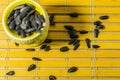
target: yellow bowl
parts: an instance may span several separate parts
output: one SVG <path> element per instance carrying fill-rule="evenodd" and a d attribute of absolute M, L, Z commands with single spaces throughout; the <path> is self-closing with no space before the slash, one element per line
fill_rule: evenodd
<path fill-rule="evenodd" d="M 2 22 L 4 30 L 9 37 L 13 40 L 18 43 L 25 44 L 32 46 L 36 46 L 41 44 L 46 38 L 48 33 L 49 21 L 48 16 L 46 12 L 42 6 L 36 2 L 32 0 L 17 0 L 13 2 L 5 9 L 2 20 Z M 9 13 L 17 6 L 22 4 L 30 4 L 36 7 L 36 9 L 39 13 L 45 17 L 45 23 L 43 23 L 44 27 L 45 27 L 43 31 L 40 32 L 42 33 L 37 33 L 37 32 L 30 36 L 23 38 L 22 38 L 18 35 L 10 30 L 7 24 L 7 19 L 9 15 Z M 43 36 L 40 35 L 45 35 Z"/>

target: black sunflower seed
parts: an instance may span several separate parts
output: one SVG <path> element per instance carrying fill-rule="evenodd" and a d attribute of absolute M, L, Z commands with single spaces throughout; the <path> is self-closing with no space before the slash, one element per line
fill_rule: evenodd
<path fill-rule="evenodd" d="M 48 51 L 52 49 L 51 48 L 50 46 L 46 46 L 44 49 L 44 51 Z"/>
<path fill-rule="evenodd" d="M 61 46 L 60 51 L 63 52 L 69 51 L 69 48 L 66 46 L 62 47 Z"/>
<path fill-rule="evenodd" d="M 66 25 L 63 27 L 67 30 L 73 30 L 73 26 L 71 25 Z"/>
<path fill-rule="evenodd" d="M 80 33 L 81 34 L 87 34 L 89 32 L 85 30 L 81 30 Z"/>
<path fill-rule="evenodd" d="M 97 39 L 98 38 L 99 32 L 99 30 L 98 29 L 94 29 L 94 35 Z"/>
<path fill-rule="evenodd" d="M 105 15 L 103 16 L 99 16 L 101 17 L 98 19 L 105 20 L 109 18 L 109 16 Z"/>
<path fill-rule="evenodd" d="M 81 41 L 76 39 L 73 44 L 74 45 L 79 44 L 79 42 Z"/>
<path fill-rule="evenodd" d="M 100 21 L 96 21 L 92 24 L 97 25 L 101 25 L 102 22 Z"/>
<path fill-rule="evenodd" d="M 92 45 L 93 48 L 100 48 L 100 46 L 98 45 Z"/>
<path fill-rule="evenodd" d="M 67 72 L 70 73 L 75 72 L 79 69 L 77 67 L 73 66 L 74 67 L 69 68 Z"/>
<path fill-rule="evenodd" d="M 80 44 L 78 42 L 76 45 L 75 43 L 73 50 L 77 50 L 79 48 Z"/>
<path fill-rule="evenodd" d="M 30 4 L 29 4 L 24 4 L 28 6 L 33 10 L 36 8 L 32 5 Z"/>
<path fill-rule="evenodd" d="M 36 65 L 34 64 L 32 64 L 28 67 L 27 71 L 31 71 L 35 69 L 36 69 Z"/>
<path fill-rule="evenodd" d="M 47 45 L 43 45 L 39 48 L 42 49 L 46 48 Z"/>
<path fill-rule="evenodd" d="M 96 28 L 99 29 L 104 29 L 105 28 L 104 25 L 97 25 Z"/>
<path fill-rule="evenodd" d="M 78 13 L 72 13 L 71 12 L 70 17 L 78 17 Z"/>
<path fill-rule="evenodd" d="M 15 45 L 18 46 L 19 46 L 19 44 L 15 42 Z"/>
<path fill-rule="evenodd" d="M 9 28 L 12 30 L 14 30 L 16 26 L 15 21 L 14 20 L 9 23 Z"/>
<path fill-rule="evenodd" d="M 41 61 L 41 59 L 37 57 L 33 57 L 32 60 L 37 61 Z"/>
<path fill-rule="evenodd" d="M 23 19 L 26 15 L 27 17 L 27 15 L 31 10 L 31 8 L 27 6 L 23 8 L 20 10 L 20 18 Z"/>
<path fill-rule="evenodd" d="M 56 80 L 56 77 L 54 75 L 50 75 L 49 78 L 49 80 Z"/>
<path fill-rule="evenodd" d="M 54 18 L 54 14 L 51 14 L 49 18 L 50 22 L 53 22 Z"/>
<path fill-rule="evenodd" d="M 41 25 L 42 22 L 40 17 L 37 16 L 39 16 L 36 12 L 35 15 L 35 20 L 37 24 Z"/>
<path fill-rule="evenodd" d="M 77 38 L 74 38 L 70 40 L 68 44 L 73 44 L 76 39 Z"/>
<path fill-rule="evenodd" d="M 22 21 L 21 20 L 19 14 L 15 19 L 15 21 L 16 25 L 20 25 Z"/>
<path fill-rule="evenodd" d="M 36 30 L 34 28 L 30 28 L 25 30 L 26 33 L 33 32 Z"/>
<path fill-rule="evenodd" d="M 40 15 L 37 11 L 36 13 L 38 17 L 42 23 L 45 22 L 45 19 L 43 15 Z"/>
<path fill-rule="evenodd" d="M 47 43 L 51 43 L 52 41 L 52 39 L 47 39 L 43 42 Z"/>
<path fill-rule="evenodd" d="M 9 18 L 7 22 L 8 26 L 14 19 L 14 16 L 13 16 L 9 17 Z"/>
<path fill-rule="evenodd" d="M 24 30 L 21 30 L 20 34 L 22 38 L 25 38 L 26 36 L 26 34 Z"/>
<path fill-rule="evenodd" d="M 9 15 L 8 18 L 8 19 L 13 16 L 14 16 L 15 10 L 12 10 Z"/>
<path fill-rule="evenodd" d="M 77 38 L 80 37 L 76 34 L 70 34 L 70 38 Z"/>
<path fill-rule="evenodd" d="M 15 72 L 14 71 L 10 71 L 6 73 L 6 75 L 10 75 L 11 76 L 15 74 Z"/>
<path fill-rule="evenodd" d="M 20 5 L 15 8 L 16 9 L 21 9 L 25 7 L 25 4 Z"/>
<path fill-rule="evenodd" d="M 35 49 L 33 48 L 27 48 L 26 51 L 35 51 Z"/>
<path fill-rule="evenodd" d="M 16 30 L 16 34 L 20 35 L 21 34 L 21 30 Z"/>
<path fill-rule="evenodd" d="M 88 48 L 91 48 L 91 40 L 87 38 L 88 39 L 85 39 L 86 44 Z"/>
<path fill-rule="evenodd" d="M 20 10 L 15 10 L 14 17 L 15 18 L 20 14 Z"/>
<path fill-rule="evenodd" d="M 50 22 L 50 25 L 55 25 L 55 22 Z"/>

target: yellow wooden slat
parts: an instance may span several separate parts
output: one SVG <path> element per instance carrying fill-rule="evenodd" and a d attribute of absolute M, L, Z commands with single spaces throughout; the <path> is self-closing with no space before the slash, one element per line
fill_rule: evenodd
<path fill-rule="evenodd" d="M 66 70 L 39 70 L 38 73 L 39 76 L 48 76 L 52 74 L 52 75 L 59 76 L 66 76 Z M 90 70 L 79 70 L 75 72 L 74 71 L 74 75 L 73 73 L 67 75 L 70 76 L 91 76 L 92 75 L 92 71 Z"/>
<path fill-rule="evenodd" d="M 96 53 L 96 57 L 100 57 L 101 59 L 101 57 L 104 58 L 119 58 L 120 56 L 120 51 L 118 50 L 97 50 Z"/>
<path fill-rule="evenodd" d="M 4 40 L 0 40 L 0 48 L 8 48 L 8 44 L 6 40 L 2 41 Z"/>
<path fill-rule="evenodd" d="M 3 30 L 3 27 L 1 23 L 0 24 L 0 30 Z"/>
<path fill-rule="evenodd" d="M 71 77 L 70 75 L 69 80 L 79 80 L 77 79 L 82 80 L 92 80 L 92 78 L 90 77 L 77 77 L 79 76 L 75 77 Z"/>
<path fill-rule="evenodd" d="M 1 6 L 0 10 L 0 14 L 3 14 L 4 11 L 7 6 L 8 5 L 3 5 L 5 6 Z"/>
<path fill-rule="evenodd" d="M 3 0 L 5 1 L 1 0 L 0 1 L 0 5 L 7 4 L 8 4 L 8 0 Z"/>
<path fill-rule="evenodd" d="M 57 78 L 57 80 L 66 80 L 66 77 L 56 76 Z M 41 77 L 37 80 L 49 80 L 49 77 L 45 76 L 47 77 Z"/>
<path fill-rule="evenodd" d="M 5 76 L 5 70 L 0 70 L 0 76 Z"/>
<path fill-rule="evenodd" d="M 1 49 L 0 52 L 0 57 L 2 58 L 6 57 L 7 51 L 6 49 Z"/>
<path fill-rule="evenodd" d="M 26 67 L 26 68 L 30 65 L 35 63 L 32 59 L 30 60 L 7 60 L 6 66 L 9 67 Z"/>
<path fill-rule="evenodd" d="M 6 67 L 5 66 L 5 60 L 0 60 L 0 68 Z"/>
<path fill-rule="evenodd" d="M 98 79 L 96 80 L 120 80 L 120 77 L 98 77 Z"/>
<path fill-rule="evenodd" d="M 96 73 L 97 76 L 120 76 L 120 70 L 97 70 Z"/>
<path fill-rule="evenodd" d="M 6 80 L 22 80 L 20 79 L 27 80 L 34 80 L 34 77 L 24 77 L 20 76 L 22 77 L 9 76 L 8 77 Z"/>
<path fill-rule="evenodd" d="M 96 63 L 96 67 L 120 67 L 120 60 L 97 60 Z"/>
<path fill-rule="evenodd" d="M 10 50 L 8 53 L 8 57 L 13 58 L 30 58 L 34 56 L 35 56 L 35 53 L 37 52 L 29 52 L 24 50 L 26 49 L 22 50 L 24 49 L 20 50 L 22 49 L 15 50 L 17 49 L 12 49 L 14 50 Z"/>

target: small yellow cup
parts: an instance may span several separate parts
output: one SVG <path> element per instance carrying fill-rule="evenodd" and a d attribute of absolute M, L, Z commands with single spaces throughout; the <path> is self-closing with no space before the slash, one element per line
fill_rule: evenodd
<path fill-rule="evenodd" d="M 37 46 L 44 42 L 45 39 L 47 38 L 49 25 L 49 20 L 48 15 L 44 8 L 38 3 L 32 0 L 17 0 L 13 2 L 5 9 L 2 20 L 2 22 L 4 30 L 9 37 L 14 41 L 17 43 L 24 44 L 30 46 Z M 43 29 L 40 33 L 37 33 L 37 32 L 30 36 L 23 38 L 22 38 L 18 35 L 10 30 L 8 25 L 7 24 L 7 19 L 9 15 L 9 13 L 17 6 L 22 4 L 30 4 L 36 7 L 36 9 L 40 14 L 44 16 L 45 20 L 45 23 L 43 23 L 44 28 Z"/>

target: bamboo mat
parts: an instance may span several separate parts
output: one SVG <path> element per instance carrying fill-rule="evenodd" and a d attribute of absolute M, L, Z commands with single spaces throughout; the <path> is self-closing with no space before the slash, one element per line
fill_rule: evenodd
<path fill-rule="evenodd" d="M 0 0 L 0 80 L 49 80 L 48 77 L 50 75 L 55 75 L 57 78 L 57 80 L 120 80 L 120 0 L 36 0 L 40 2 L 41 3 L 47 11 L 49 15 L 54 14 L 55 14 L 55 26 L 51 26 L 50 25 L 48 38 L 55 40 L 51 43 L 47 45 L 50 45 L 51 47 L 53 49 L 47 52 L 40 50 L 40 47 L 35 47 L 37 51 L 33 52 L 28 52 L 24 50 L 29 47 L 27 47 L 22 45 L 16 46 L 13 41 L 10 40 L 3 30 L 2 23 L 2 18 L 3 12 L 7 5 L 11 3 L 11 2 L 15 0 Z M 67 44 L 69 39 L 67 32 L 64 27 L 65 24 L 73 25 L 75 29 L 79 31 L 81 30 L 85 30 L 89 31 L 88 34 L 80 34 L 78 33 L 80 37 L 79 39 L 81 40 L 79 49 L 75 51 L 73 51 L 73 46 Z M 108 15 L 110 19 L 104 20 L 102 20 L 102 24 L 105 25 L 105 29 L 101 30 L 98 38 L 96 38 L 95 39 L 93 30 L 95 29 L 95 25 L 93 25 L 93 22 L 97 21 L 101 15 Z M 88 38 L 92 40 L 91 45 L 96 44 L 100 46 L 100 48 L 96 50 L 97 49 L 90 49 L 86 48 L 85 39 Z M 72 73 L 67 73 L 68 68 L 72 66 L 76 66 L 80 69 L 76 72 Z M 37 69 L 30 72 L 27 71 L 28 66 L 33 63 L 37 65 Z M 64 46 L 69 46 L 70 50 L 70 51 L 64 53 L 59 51 L 59 49 Z M 76 18 L 71 18 L 68 14 L 74 12 L 79 13 L 79 16 Z M 9 70 L 14 70 L 16 75 L 12 76 L 6 76 L 6 72 L 11 71 Z M 33 61 L 31 58 L 33 57 L 39 57 L 43 60 L 39 62 Z"/>

